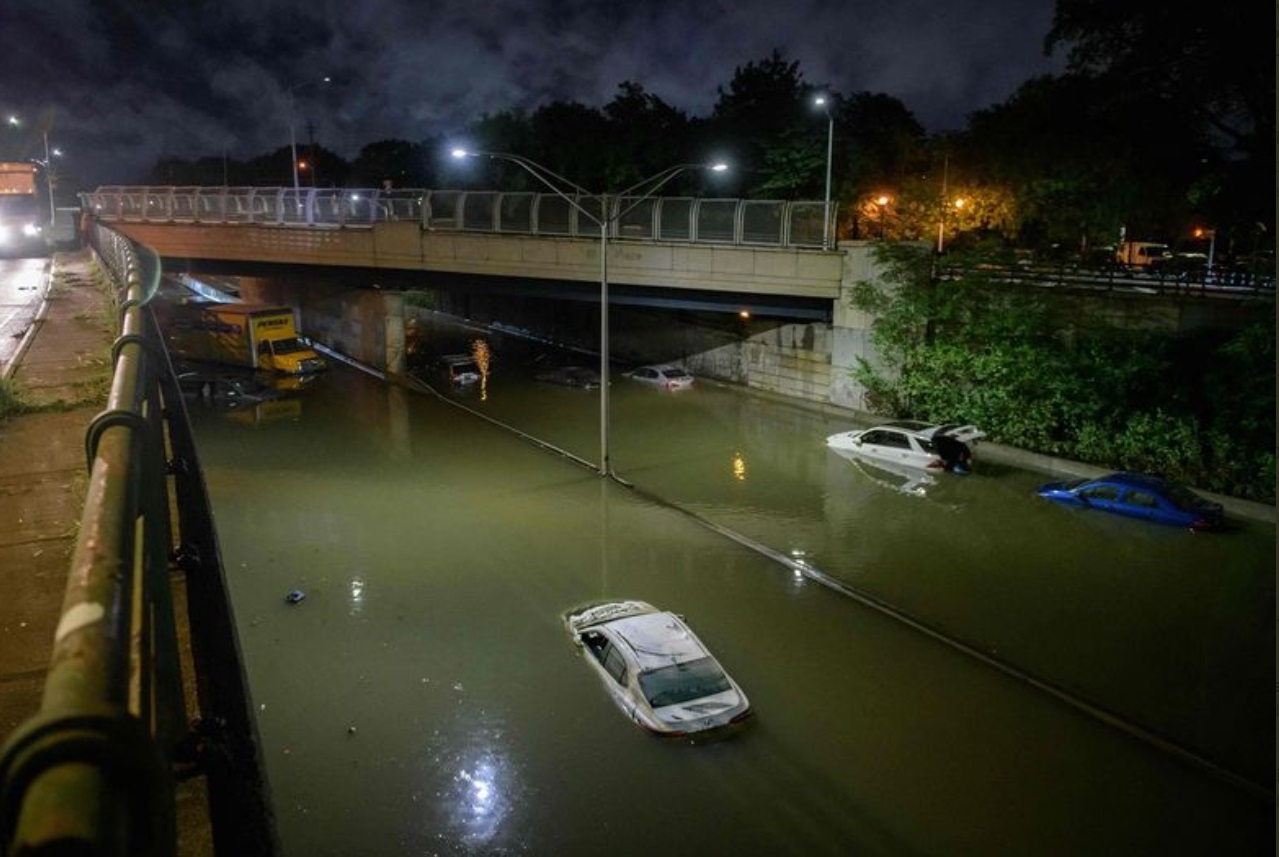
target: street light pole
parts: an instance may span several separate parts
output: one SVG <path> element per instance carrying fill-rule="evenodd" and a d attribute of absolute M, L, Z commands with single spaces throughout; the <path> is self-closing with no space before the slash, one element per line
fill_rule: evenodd
<path fill-rule="evenodd" d="M 937 246 L 936 252 L 939 256 L 942 254 L 944 246 L 944 231 L 947 208 L 948 158 L 948 152 L 944 154 L 943 171 L 940 196 L 941 208 L 939 219 Z"/>
<path fill-rule="evenodd" d="M 49 222 L 51 228 L 55 218 L 53 180 L 53 169 L 50 154 L 47 128 L 43 133 L 46 174 L 45 178 L 48 195 L 49 207 Z"/>
<path fill-rule="evenodd" d="M 611 474 L 609 450 L 609 292 L 607 260 L 609 227 L 656 193 L 679 174 L 688 170 L 702 168 L 720 172 L 728 169 L 726 164 L 683 164 L 668 168 L 613 195 L 618 200 L 643 192 L 628 207 L 610 212 L 609 196 L 593 194 L 547 168 L 521 156 L 505 153 L 458 149 L 451 151 L 454 158 L 481 157 L 510 162 L 522 168 L 576 210 L 579 214 L 600 226 L 600 456 L 598 471 L 601 478 Z M 598 217 L 565 192 L 565 186 L 579 196 L 594 197 L 600 201 L 600 213 Z"/>
<path fill-rule="evenodd" d="M 327 83 L 331 81 L 330 77 L 326 76 L 319 81 L 313 80 L 301 82 L 290 87 L 288 91 L 289 97 L 289 109 L 290 143 L 292 167 L 292 174 L 294 190 L 298 191 L 300 187 L 298 169 L 298 160 L 296 148 L 295 95 L 297 90 L 314 84 L 318 82 Z"/>
<path fill-rule="evenodd" d="M 826 96 L 818 96 L 814 99 L 814 103 L 822 108 L 828 119 L 828 143 L 827 147 L 824 204 L 823 250 L 829 249 L 831 245 L 830 237 L 831 227 L 830 209 L 834 119 L 828 107 L 828 100 Z"/>

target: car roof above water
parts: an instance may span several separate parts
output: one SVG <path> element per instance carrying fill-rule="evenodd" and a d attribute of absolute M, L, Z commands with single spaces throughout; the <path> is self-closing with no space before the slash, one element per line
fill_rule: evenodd
<path fill-rule="evenodd" d="M 608 623 L 608 627 L 629 645 L 641 666 L 647 670 L 707 657 L 708 653 L 682 622 L 673 613 L 659 612 L 631 616 Z"/>

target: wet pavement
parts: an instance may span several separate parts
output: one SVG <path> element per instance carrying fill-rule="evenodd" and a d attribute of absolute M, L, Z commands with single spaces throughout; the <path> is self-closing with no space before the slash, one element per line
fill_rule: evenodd
<path fill-rule="evenodd" d="M 35 294 L 26 309 L 7 304 L 8 314 L 28 317 L 27 323 L 9 331 L 5 345 L 5 370 L 29 403 L 76 402 L 71 407 L 12 416 L 0 423 L 0 587 L 6 594 L 0 602 L 0 734 L 7 734 L 37 711 L 83 503 L 86 481 L 84 437 L 89 422 L 106 402 L 86 400 L 86 390 L 107 390 L 98 382 L 104 375 L 113 334 L 98 322 L 106 317 L 107 298 L 94 284 L 87 255 L 60 254 L 55 262 L 56 289 L 40 285 L 40 298 L 47 298 L 42 317 L 37 320 Z M 5 260 L 5 266 L 46 260 Z"/>
<path fill-rule="evenodd" d="M 0 601 L 0 742 L 38 711 L 82 513 L 87 484 L 85 434 L 91 421 L 106 406 L 115 310 L 107 293 L 101 289 L 88 253 L 56 253 L 46 279 L 43 260 L 0 260 L 0 277 L 9 288 L 20 282 L 25 286 L 3 307 L 9 322 L 0 351 L 0 370 L 16 385 L 28 405 L 49 407 L 0 420 L 0 591 L 5 595 Z M 195 857 L 211 854 L 202 780 L 197 778 L 178 785 L 179 855 Z M 33 267 L 38 275 L 38 291 L 28 294 Z"/>

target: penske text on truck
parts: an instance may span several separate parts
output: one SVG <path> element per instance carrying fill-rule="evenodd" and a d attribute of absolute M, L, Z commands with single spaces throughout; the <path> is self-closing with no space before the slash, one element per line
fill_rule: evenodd
<path fill-rule="evenodd" d="M 188 303 L 174 308 L 169 322 L 167 337 L 171 354 L 191 360 L 218 363 L 292 375 L 315 372 L 326 368 L 326 362 L 297 335 L 293 311 L 290 307 L 241 304 Z"/>

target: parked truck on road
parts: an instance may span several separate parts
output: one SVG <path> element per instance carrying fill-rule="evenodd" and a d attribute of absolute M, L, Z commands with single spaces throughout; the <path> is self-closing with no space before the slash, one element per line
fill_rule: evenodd
<path fill-rule="evenodd" d="M 324 369 L 327 363 L 297 334 L 293 310 L 289 307 L 227 303 L 189 303 L 175 307 L 168 322 L 167 338 L 171 354 L 185 359 L 238 366 L 291 375 L 311 373 Z"/>
<path fill-rule="evenodd" d="M 1158 265 L 1159 261 L 1170 255 L 1170 247 L 1166 243 L 1138 241 L 1123 241 L 1116 249 L 1115 254 L 1116 260 L 1119 264 L 1132 268 L 1150 268 Z"/>
<path fill-rule="evenodd" d="M 40 208 L 36 176 L 36 166 L 29 162 L 0 162 L 0 254 L 36 253 L 42 255 L 47 254 L 48 248 L 43 226 L 44 220 Z"/>

